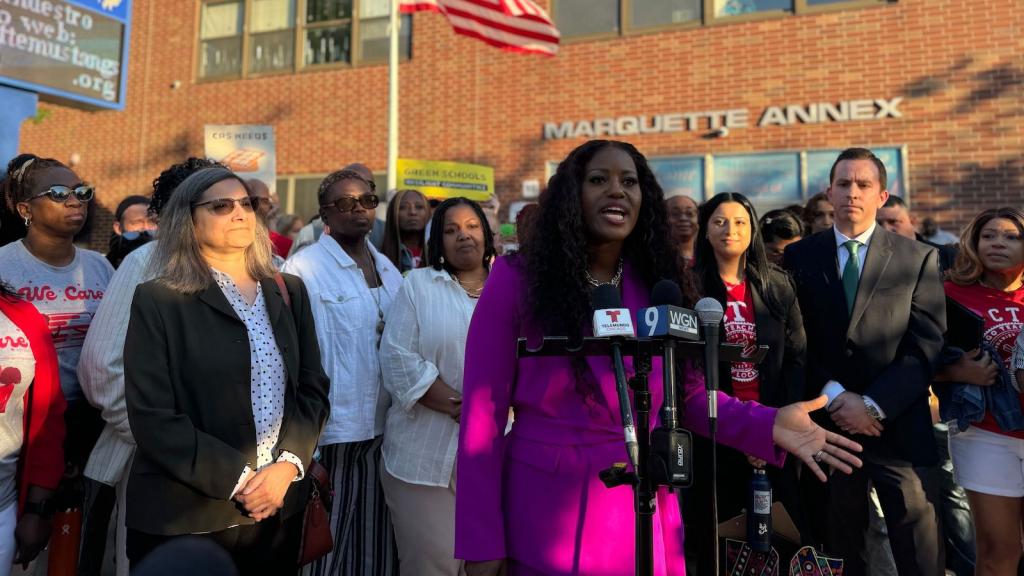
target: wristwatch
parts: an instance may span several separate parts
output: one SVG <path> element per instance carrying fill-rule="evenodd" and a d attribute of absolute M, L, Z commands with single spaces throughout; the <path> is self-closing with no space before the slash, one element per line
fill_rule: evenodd
<path fill-rule="evenodd" d="M 876 406 L 864 399 L 864 404 L 868 415 L 877 421 L 881 421 L 882 417 Z"/>
<path fill-rule="evenodd" d="M 24 513 L 34 514 L 43 518 L 51 518 L 56 511 L 56 503 L 51 499 L 45 499 L 38 502 L 26 502 L 24 506 Z"/>

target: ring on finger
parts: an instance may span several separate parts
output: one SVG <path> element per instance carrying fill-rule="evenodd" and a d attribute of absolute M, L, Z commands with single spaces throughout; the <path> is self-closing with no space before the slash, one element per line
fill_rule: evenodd
<path fill-rule="evenodd" d="M 816 462 L 821 462 L 823 458 L 826 454 L 824 450 L 820 450 L 813 454 L 812 456 L 812 460 Z"/>

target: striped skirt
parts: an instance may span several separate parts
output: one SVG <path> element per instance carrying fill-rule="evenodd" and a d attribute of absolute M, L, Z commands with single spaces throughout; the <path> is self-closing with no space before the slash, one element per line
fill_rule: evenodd
<path fill-rule="evenodd" d="M 334 541 L 334 551 L 304 568 L 302 576 L 398 576 L 398 556 L 392 525 L 379 476 L 382 436 L 372 440 L 329 445 L 320 447 L 323 465 L 330 471 L 334 494 L 330 520 Z"/>

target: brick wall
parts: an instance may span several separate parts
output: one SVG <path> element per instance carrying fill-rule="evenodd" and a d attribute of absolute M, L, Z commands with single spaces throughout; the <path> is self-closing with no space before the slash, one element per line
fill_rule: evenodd
<path fill-rule="evenodd" d="M 412 59 L 401 65 L 401 156 L 493 164 L 504 203 L 517 199 L 523 178 L 544 179 L 544 161 L 560 159 L 583 139 L 542 140 L 543 122 L 748 107 L 751 127 L 732 131 L 728 138 L 706 139 L 701 131 L 628 137 L 648 156 L 843 147 L 850 145 L 907 145 L 910 192 L 914 208 L 923 215 L 934 215 L 945 228 L 957 228 L 983 207 L 1024 203 L 1024 15 L 1018 0 L 903 0 L 874 7 L 629 36 L 608 40 L 566 43 L 556 59 L 508 54 L 453 34 L 440 14 L 415 15 Z M 264 123 L 276 126 L 279 174 L 324 173 L 354 160 L 385 170 L 387 66 L 369 66 L 231 81 L 196 83 L 198 2 L 135 2 L 127 105 L 124 112 L 86 112 L 43 103 L 50 115 L 23 128 L 21 149 L 64 159 L 80 153 L 79 174 L 97 184 L 102 195 L 94 240 L 105 242 L 113 207 L 125 194 L 146 193 L 152 178 L 168 164 L 203 151 L 203 124 Z M 901 119 L 756 128 L 757 116 L 765 106 L 903 96 Z"/>

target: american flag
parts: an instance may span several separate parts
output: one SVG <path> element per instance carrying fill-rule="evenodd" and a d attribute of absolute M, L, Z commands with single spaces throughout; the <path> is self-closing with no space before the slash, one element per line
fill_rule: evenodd
<path fill-rule="evenodd" d="M 546 11 L 530 0 L 400 0 L 400 12 L 436 11 L 444 14 L 457 33 L 476 38 L 496 47 L 509 51 L 523 53 L 534 53 L 552 56 L 557 55 L 560 35 Z"/>

